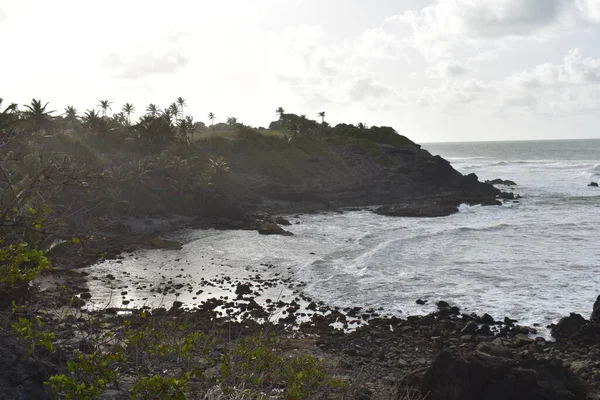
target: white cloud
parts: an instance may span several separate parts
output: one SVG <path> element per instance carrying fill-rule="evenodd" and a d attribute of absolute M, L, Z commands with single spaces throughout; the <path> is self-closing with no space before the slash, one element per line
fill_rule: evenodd
<path fill-rule="evenodd" d="M 466 80 L 444 80 L 440 86 L 434 86 L 424 87 L 413 90 L 404 90 L 398 94 L 398 100 L 404 103 L 413 105 L 419 107 L 426 107 L 436 111 L 445 110 L 451 110 L 455 111 L 467 104 L 472 103 L 480 99 L 483 94 L 490 90 L 490 86 L 481 80 L 477 79 L 470 79 Z"/>
<path fill-rule="evenodd" d="M 359 78 L 355 78 L 351 84 L 350 88 L 348 92 L 351 101 L 362 101 L 369 98 L 379 98 L 387 96 L 392 93 L 391 89 L 377 82 L 371 77 L 363 77 Z"/>
<path fill-rule="evenodd" d="M 410 10 L 387 18 L 382 28 L 383 32 L 378 35 L 388 43 L 399 41 L 404 45 L 414 48 L 429 59 L 433 59 L 450 56 L 459 49 L 482 49 L 482 42 L 492 42 L 491 46 L 507 47 L 507 41 L 528 39 L 539 40 L 582 29 L 585 24 L 600 24 L 600 1 L 596 0 L 436 0 L 431 4 L 418 11 Z"/>
<path fill-rule="evenodd" d="M 425 72 L 432 78 L 457 78 L 466 75 L 474 70 L 467 64 L 459 62 L 455 60 L 442 60 L 436 64 L 431 67 L 427 68 Z"/>
<path fill-rule="evenodd" d="M 544 114 L 582 113 L 597 110 L 600 106 L 600 58 L 583 57 L 579 49 L 572 49 L 564 58 L 560 64 L 547 63 L 541 64 L 530 70 L 516 73 L 495 84 L 502 92 L 501 100 L 503 104 L 516 107 L 529 107 L 532 111 Z"/>

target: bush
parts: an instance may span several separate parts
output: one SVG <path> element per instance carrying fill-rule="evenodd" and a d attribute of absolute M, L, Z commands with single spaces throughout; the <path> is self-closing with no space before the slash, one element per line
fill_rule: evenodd
<path fill-rule="evenodd" d="M 11 245 L 0 248 L 0 308 L 5 309 L 9 307 L 13 301 L 21 303 L 25 300 L 30 282 L 34 279 L 42 272 L 51 269 L 50 261 L 45 257 L 41 251 L 29 248 L 26 244 Z"/>

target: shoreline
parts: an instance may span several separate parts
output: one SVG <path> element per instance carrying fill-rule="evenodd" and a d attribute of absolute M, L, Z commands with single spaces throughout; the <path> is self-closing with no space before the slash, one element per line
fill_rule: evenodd
<path fill-rule="evenodd" d="M 265 331 L 271 332 L 290 352 L 299 347 L 306 353 L 325 358 L 341 366 L 349 381 L 360 374 L 363 385 L 374 394 L 392 387 L 409 387 L 416 391 L 427 370 L 437 363 L 439 355 L 445 352 L 472 352 L 488 354 L 520 363 L 558 359 L 562 365 L 588 384 L 593 395 L 600 395 L 600 344 L 587 344 L 568 339 L 552 341 L 536 336 L 532 328 L 520 326 L 510 320 L 496 321 L 489 315 L 463 314 L 457 306 L 439 301 L 436 311 L 428 314 L 402 317 L 379 315 L 378 311 L 358 308 L 343 309 L 332 307 L 300 294 L 290 302 L 274 299 L 265 304 L 258 299 L 263 289 L 273 283 L 265 279 L 261 286 L 233 280 L 226 283 L 235 287 L 235 298 L 209 297 L 194 309 L 188 310 L 177 300 L 160 308 L 123 309 L 109 308 L 92 311 L 81 310 L 73 314 L 78 322 L 72 328 L 85 330 L 86 321 L 91 319 L 111 327 L 122 325 L 122 321 L 144 314 L 157 319 L 166 318 L 188 319 L 235 330 L 242 337 Z M 49 324 L 62 323 L 55 313 Z M 277 310 L 286 310 L 280 315 L 286 319 L 276 319 Z M 61 297 L 57 290 L 54 295 Z"/>

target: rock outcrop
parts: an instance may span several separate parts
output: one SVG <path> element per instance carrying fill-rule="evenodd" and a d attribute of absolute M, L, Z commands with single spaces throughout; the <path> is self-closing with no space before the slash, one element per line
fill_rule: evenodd
<path fill-rule="evenodd" d="M 513 359 L 490 355 L 480 351 L 460 351 L 453 354 L 444 351 L 439 354 L 425 374 L 421 384 L 421 393 L 427 393 L 427 400 L 498 400 L 502 399 L 523 400 L 574 400 L 585 399 L 587 395 L 587 390 L 583 383 L 569 370 L 563 367 L 562 363 L 545 360 L 528 360 L 520 362 Z"/>
<path fill-rule="evenodd" d="M 588 186 L 589 187 L 599 187 L 599 184 L 596 182 L 593 181 L 589 183 Z"/>
<path fill-rule="evenodd" d="M 505 180 L 497 178 L 498 179 L 491 180 L 487 180 L 484 182 L 490 184 L 495 185 L 514 186 L 518 185 L 513 181 L 511 180 Z"/>
<path fill-rule="evenodd" d="M 230 156 L 232 173 L 236 175 L 236 184 L 226 188 L 226 197 L 239 204 L 270 213 L 289 212 L 309 212 L 316 209 L 338 209 L 342 207 L 359 207 L 377 205 L 388 205 L 378 210 L 379 214 L 405 216 L 443 216 L 457 212 L 459 204 L 499 205 L 497 198 L 501 191 L 489 184 L 480 182 L 475 174 L 464 176 L 453 168 L 448 161 L 439 156 L 434 156 L 416 144 L 406 140 L 407 144 L 402 146 L 353 140 L 352 137 L 321 142 L 318 152 L 314 150 L 295 155 L 281 172 L 277 166 L 250 169 L 244 164 L 237 165 L 235 155 Z M 270 152 L 278 149 L 261 149 L 261 157 L 268 160 Z"/>
<path fill-rule="evenodd" d="M 264 235 L 276 235 L 291 236 L 294 234 L 290 232 L 285 230 L 281 227 L 278 225 L 274 223 L 265 223 L 258 228 L 258 233 Z"/>
<path fill-rule="evenodd" d="M 551 326 L 551 334 L 559 341 L 577 344 L 595 345 L 600 347 L 600 297 L 599 295 L 593 306 L 593 309 L 589 321 L 578 314 L 571 313 L 570 316 L 562 318 L 557 325 Z"/>

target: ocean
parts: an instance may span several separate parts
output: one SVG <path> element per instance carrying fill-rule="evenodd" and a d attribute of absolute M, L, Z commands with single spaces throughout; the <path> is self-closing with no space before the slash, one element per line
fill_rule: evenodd
<path fill-rule="evenodd" d="M 109 302 L 120 307 L 126 298 L 128 307 L 170 305 L 175 298 L 192 307 L 207 297 L 232 295 L 225 285 L 202 286 L 204 291 L 199 295 L 196 286 L 204 278 L 205 282 L 229 276 L 235 279 L 281 279 L 281 284 L 266 290 L 261 296 L 289 300 L 300 293 L 332 306 L 370 308 L 401 317 L 432 312 L 439 299 L 461 308 L 462 312 L 488 313 L 498 319 L 508 316 L 525 325 L 545 326 L 574 311 L 588 318 L 595 299 L 600 293 L 600 188 L 586 186 L 592 181 L 600 181 L 600 140 L 565 140 L 561 141 L 537 141 L 424 144 L 424 148 L 447 159 L 463 174 L 474 173 L 482 180 L 499 178 L 516 181 L 516 187 L 501 187 L 523 197 L 517 202 L 508 202 L 502 206 L 461 206 L 459 213 L 443 218 L 400 218 L 380 216 L 368 211 L 289 216 L 293 237 L 263 236 L 251 231 L 180 231 L 175 237 L 187 242 L 181 251 L 141 250 L 118 261 L 109 261 L 90 267 L 93 297 L 100 308 Z M 148 289 L 169 281 L 186 285 L 189 289 L 163 295 Z M 103 278 L 109 273 L 117 277 L 108 284 Z M 414 303 L 418 299 L 428 300 L 425 307 Z M 119 294 L 125 287 L 127 295 Z"/>

